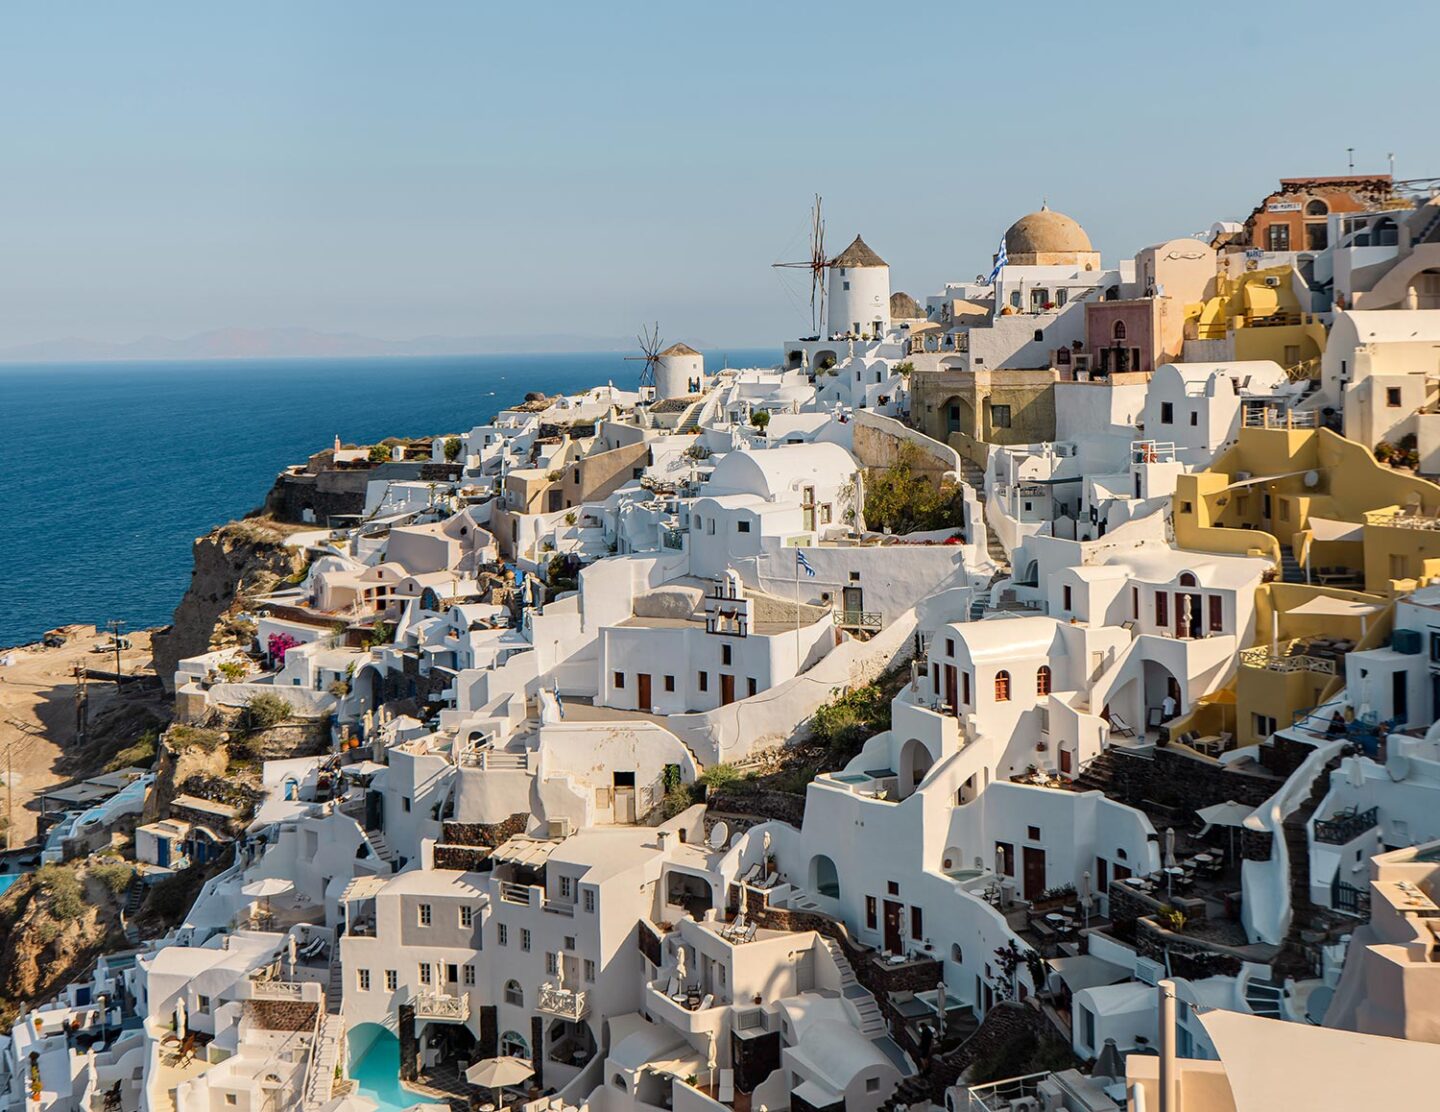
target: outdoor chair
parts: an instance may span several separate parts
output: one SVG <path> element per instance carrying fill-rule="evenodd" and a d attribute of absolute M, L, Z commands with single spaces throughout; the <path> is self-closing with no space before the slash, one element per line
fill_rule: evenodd
<path fill-rule="evenodd" d="M 734 1103 L 734 1071 L 727 1069 L 718 1070 L 718 1078 L 717 1101 L 726 1104 Z"/>

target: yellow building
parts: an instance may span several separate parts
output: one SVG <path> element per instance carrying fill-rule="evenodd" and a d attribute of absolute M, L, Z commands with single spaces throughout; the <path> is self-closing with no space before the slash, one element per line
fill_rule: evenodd
<path fill-rule="evenodd" d="M 1220 275 L 1216 281 L 1216 294 L 1192 309 L 1195 314 L 1187 323 L 1186 338 L 1204 341 L 1228 341 L 1227 358 L 1238 360 L 1269 359 L 1288 369 L 1311 366 L 1325 351 L 1326 325 L 1301 305 L 1293 289 L 1293 272 L 1288 266 Z"/>

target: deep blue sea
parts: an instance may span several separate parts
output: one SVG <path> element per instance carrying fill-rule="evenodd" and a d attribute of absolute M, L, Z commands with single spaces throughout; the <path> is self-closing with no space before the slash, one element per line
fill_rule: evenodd
<path fill-rule="evenodd" d="M 533 391 L 572 392 L 609 382 L 633 389 L 641 364 L 607 353 L 592 354 L 91 364 L 0 367 L 0 473 L 5 503 L 0 535 L 0 647 L 29 642 L 57 624 L 122 620 L 132 629 L 167 624 L 190 579 L 192 541 L 210 530 L 259 506 L 278 471 L 332 444 L 337 433 L 346 442 L 466 431 Z M 778 350 L 706 351 L 708 366 L 771 365 Z"/>

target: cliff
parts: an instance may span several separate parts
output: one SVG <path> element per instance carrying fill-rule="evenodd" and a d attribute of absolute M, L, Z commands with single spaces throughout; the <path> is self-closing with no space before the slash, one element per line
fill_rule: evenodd
<path fill-rule="evenodd" d="M 155 667 L 167 691 L 172 690 L 175 669 L 181 659 L 247 640 L 254 630 L 237 619 L 257 596 L 275 589 L 280 582 L 302 575 L 308 562 L 304 550 L 286 545 L 285 540 L 298 529 L 261 516 L 223 525 L 195 541 L 192 580 L 173 617 L 171 625 L 155 634 L 152 642 Z"/>

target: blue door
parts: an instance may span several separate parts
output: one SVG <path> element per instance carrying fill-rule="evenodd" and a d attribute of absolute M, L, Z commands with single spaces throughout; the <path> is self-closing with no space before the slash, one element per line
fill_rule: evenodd
<path fill-rule="evenodd" d="M 168 838 L 159 838 L 157 841 L 157 864 L 163 867 L 169 865 L 170 861 L 170 842 Z"/>

